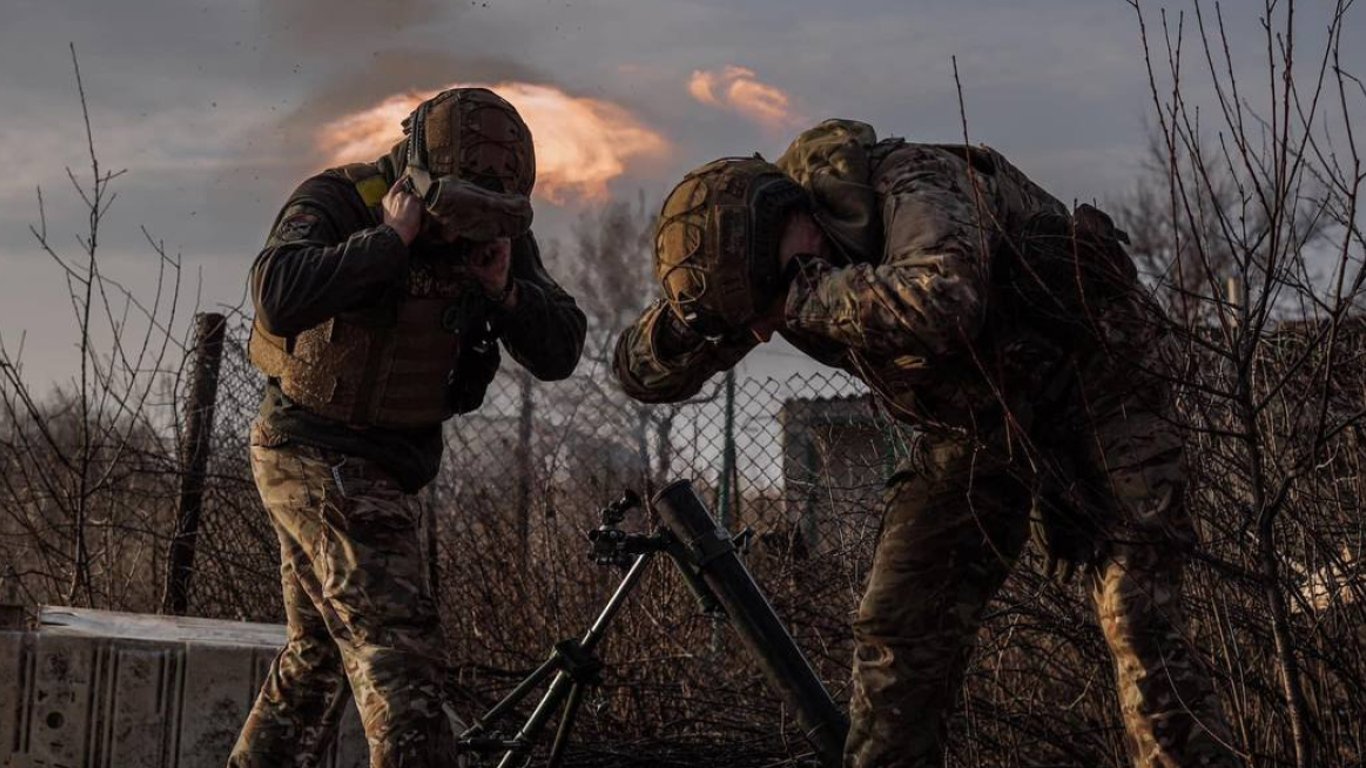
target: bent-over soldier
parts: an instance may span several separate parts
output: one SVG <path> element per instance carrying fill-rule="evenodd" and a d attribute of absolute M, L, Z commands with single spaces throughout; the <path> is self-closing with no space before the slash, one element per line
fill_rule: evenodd
<path fill-rule="evenodd" d="M 1135 766 L 1233 766 L 1228 733 L 1207 672 L 1182 632 L 1179 596 L 1183 560 L 1196 539 L 1182 499 L 1182 439 L 1169 417 L 1168 389 L 1156 367 L 1163 338 L 1161 312 L 1147 300 L 1111 220 L 1090 205 L 1070 211 L 996 152 L 986 147 L 880 140 L 865 123 L 832 119 L 802 134 L 774 165 L 756 157 L 718 160 L 689 174 L 665 199 L 654 252 L 664 296 L 618 339 L 616 372 L 627 393 L 646 402 L 682 401 L 776 332 L 813 358 L 863 379 L 890 415 L 914 427 L 918 438 L 909 460 L 889 479 L 882 530 L 854 627 L 853 689 L 846 764 L 854 767 L 942 765 L 946 716 L 956 699 L 985 606 L 1010 573 L 1033 527 L 1053 560 L 1085 566 L 1101 627 L 1112 654 L 1129 749 Z"/>

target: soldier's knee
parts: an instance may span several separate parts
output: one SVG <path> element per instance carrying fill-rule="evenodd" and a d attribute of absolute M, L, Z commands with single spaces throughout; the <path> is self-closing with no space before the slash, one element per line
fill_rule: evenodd
<path fill-rule="evenodd" d="M 362 585 L 353 584 L 341 579 L 337 585 L 326 585 L 325 596 L 353 644 L 406 648 L 413 644 L 413 639 L 439 635 L 441 630 L 438 612 L 434 600 L 419 588 L 395 588 L 366 575 L 372 582 Z"/>
<path fill-rule="evenodd" d="M 368 667 L 371 674 L 386 677 L 418 679 L 438 678 L 446 659 L 443 638 L 439 624 L 379 626 L 353 637 L 348 645 L 348 657 Z"/>
<path fill-rule="evenodd" d="M 904 605 L 910 601 L 888 601 L 879 593 L 870 590 L 860 603 L 852 628 L 855 641 L 860 644 L 883 643 L 914 639 L 924 634 L 926 623 L 916 610 L 898 609 L 897 603 Z"/>
<path fill-rule="evenodd" d="M 335 642 L 328 638 L 317 638 L 316 637 L 291 638 L 285 648 L 287 655 L 291 656 L 296 663 L 312 669 L 321 669 L 334 668 L 340 672 L 340 652 Z"/>
<path fill-rule="evenodd" d="M 1182 556 L 1171 548 L 1157 543 L 1125 544 L 1112 550 L 1096 575 L 1097 599 L 1118 609 L 1128 605 L 1171 604 L 1178 599 L 1184 568 Z"/>
<path fill-rule="evenodd" d="M 856 674 L 862 677 L 883 672 L 895 673 L 896 678 L 906 681 L 923 680 L 926 674 L 949 668 L 953 663 L 971 644 L 970 631 L 959 627 L 948 628 L 944 627 L 933 628 L 921 626 L 902 627 L 895 633 L 882 633 L 870 631 L 879 628 L 876 624 L 855 624 L 854 666 Z"/>

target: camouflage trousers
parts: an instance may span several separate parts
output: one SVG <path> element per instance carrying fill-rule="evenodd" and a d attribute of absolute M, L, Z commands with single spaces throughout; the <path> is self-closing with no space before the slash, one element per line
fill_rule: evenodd
<path fill-rule="evenodd" d="M 287 644 L 274 660 L 229 760 L 230 768 L 302 767 L 318 765 L 334 734 L 343 709 L 354 697 L 367 740 L 372 768 L 422 768 L 449 763 L 451 733 L 442 710 L 442 682 L 445 666 L 441 628 L 429 584 L 417 504 L 370 462 L 291 442 L 271 446 L 258 426 L 253 433 L 251 459 L 258 490 L 274 524 L 281 547 L 281 575 L 288 630 Z"/>
<path fill-rule="evenodd" d="M 1029 513 L 1037 485 L 1012 468 L 1021 462 L 999 460 L 958 440 L 925 440 L 909 468 L 890 481 L 883 524 L 868 585 L 856 617 L 851 726 L 844 763 L 851 768 L 897 767 L 936 768 L 944 763 L 945 719 L 957 698 L 986 604 L 1003 584 L 1028 539 Z M 1086 574 L 1102 631 L 1113 659 L 1128 750 L 1135 767 L 1240 766 L 1229 747 L 1229 732 L 1206 670 L 1183 634 L 1179 598 L 1183 559 L 1195 537 L 1182 500 L 1181 437 L 1157 415 L 1122 411 L 1116 416 L 1088 429 L 1070 445 L 1078 484 L 1088 487 L 1087 503 L 1106 529 Z"/>

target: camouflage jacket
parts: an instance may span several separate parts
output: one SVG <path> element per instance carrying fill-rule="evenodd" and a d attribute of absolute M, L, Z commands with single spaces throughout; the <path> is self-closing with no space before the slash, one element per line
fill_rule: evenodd
<path fill-rule="evenodd" d="M 871 127 L 849 121 L 828 121 L 802 135 L 778 162 L 813 194 L 816 218 L 840 252 L 833 263 L 814 260 L 793 282 L 787 299 L 785 339 L 820 362 L 849 371 L 875 389 L 892 415 L 917 426 L 963 432 L 1007 411 L 1025 407 L 1045 387 L 1068 352 L 1064 345 L 1012 317 L 994 300 L 993 259 L 1039 213 L 1068 216 L 1067 209 L 991 148 L 874 140 Z M 735 364 L 757 344 L 748 334 L 719 343 L 701 342 L 672 320 L 667 305 L 656 301 L 618 340 L 614 368 L 626 392 L 647 402 L 673 402 L 693 396 L 712 375 Z M 809 149 L 823 140 L 840 146 L 835 153 Z"/>
<path fill-rule="evenodd" d="M 381 306 L 406 284 L 426 280 L 450 258 L 442 247 L 415 241 L 411 249 L 377 217 L 373 204 L 402 172 L 400 160 L 381 158 L 374 200 L 363 199 L 355 186 L 333 170 L 306 179 L 293 193 L 277 217 L 268 240 L 250 270 L 249 287 L 257 315 L 275 334 L 292 335 L 344 312 L 362 312 Z M 586 330 L 585 316 L 572 297 L 557 284 L 544 269 L 534 237 L 529 234 L 513 242 L 511 274 L 517 285 L 518 301 L 514 310 L 501 310 L 485 302 L 477 302 L 478 317 L 467 321 L 489 324 L 510 356 L 540 379 L 560 379 L 572 374 L 580 356 Z M 260 419 L 265 440 L 298 442 L 376 460 L 396 477 L 406 490 L 414 491 L 429 482 L 438 471 L 443 443 L 439 427 L 408 429 L 355 429 L 316 415 L 286 397 L 275 380 L 268 381 Z M 493 371 L 480 373 L 485 386 Z"/>

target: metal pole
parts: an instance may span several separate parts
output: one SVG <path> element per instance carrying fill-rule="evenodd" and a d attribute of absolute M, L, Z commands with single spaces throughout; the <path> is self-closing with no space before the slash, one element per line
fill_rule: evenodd
<path fill-rule="evenodd" d="M 733 368 L 726 371 L 724 395 L 724 425 L 721 479 L 717 508 L 721 528 L 725 528 L 739 518 L 734 513 L 738 491 L 736 464 L 735 427 L 735 372 Z M 713 653 L 719 652 L 724 646 L 722 617 L 714 614 L 710 648 Z"/>
<path fill-rule="evenodd" d="M 756 660 L 769 684 L 796 714 L 805 736 L 814 748 L 822 766 L 840 767 L 848 724 L 843 712 L 837 706 L 755 582 L 736 552 L 729 533 L 715 522 L 690 482 L 683 480 L 668 485 L 653 498 L 652 504 L 667 530 L 685 546 L 693 568 L 718 599 L 746 649 Z"/>
<path fill-rule="evenodd" d="M 734 521 L 732 512 L 738 490 L 735 486 L 735 471 L 736 459 L 734 425 L 735 373 L 733 368 L 726 372 L 725 381 L 723 451 L 718 511 L 720 516 L 720 525 L 724 527 Z"/>
<path fill-rule="evenodd" d="M 1245 298 L 1243 294 L 1243 282 L 1237 274 L 1231 274 L 1227 277 L 1226 286 L 1226 298 L 1231 319 L 1231 325 L 1235 328 L 1242 326 L 1246 315 Z"/>
<path fill-rule="evenodd" d="M 592 651 L 605 633 L 607 626 L 623 606 L 630 592 L 643 576 L 646 569 L 655 552 L 646 552 L 637 557 L 612 596 L 602 610 L 594 623 L 585 633 L 580 642 L 581 648 L 585 651 Z"/>
<path fill-rule="evenodd" d="M 571 689 L 547 762 L 548 768 L 558 768 L 568 747 L 569 737 L 584 697 L 585 687 L 582 683 L 576 683 Z"/>
<path fill-rule="evenodd" d="M 561 670 L 555 677 L 537 706 L 514 738 L 520 746 L 509 750 L 498 764 L 498 768 L 511 768 L 517 758 L 525 753 L 555 710 L 568 694 L 575 683 L 568 672 Z M 643 576 L 654 553 L 648 552 L 638 556 L 594 623 L 585 633 L 579 643 L 580 649 L 586 653 L 592 651 L 604 634 L 609 623 L 624 605 L 629 594 Z"/>
<path fill-rule="evenodd" d="M 162 609 L 164 613 L 182 615 L 186 612 L 191 579 L 193 574 L 195 550 L 202 509 L 204 481 L 211 449 L 214 416 L 225 329 L 224 315 L 214 313 L 196 314 L 196 326 L 191 388 L 187 404 L 177 522 L 168 553 L 168 567 Z"/>
<path fill-rule="evenodd" d="M 530 526 L 533 479 L 533 459 L 532 444 L 534 421 L 533 379 L 529 371 L 521 369 L 518 376 L 520 387 L 520 402 L 516 459 L 518 476 L 517 497 L 517 533 L 523 559 L 527 557 L 530 547 Z"/>

